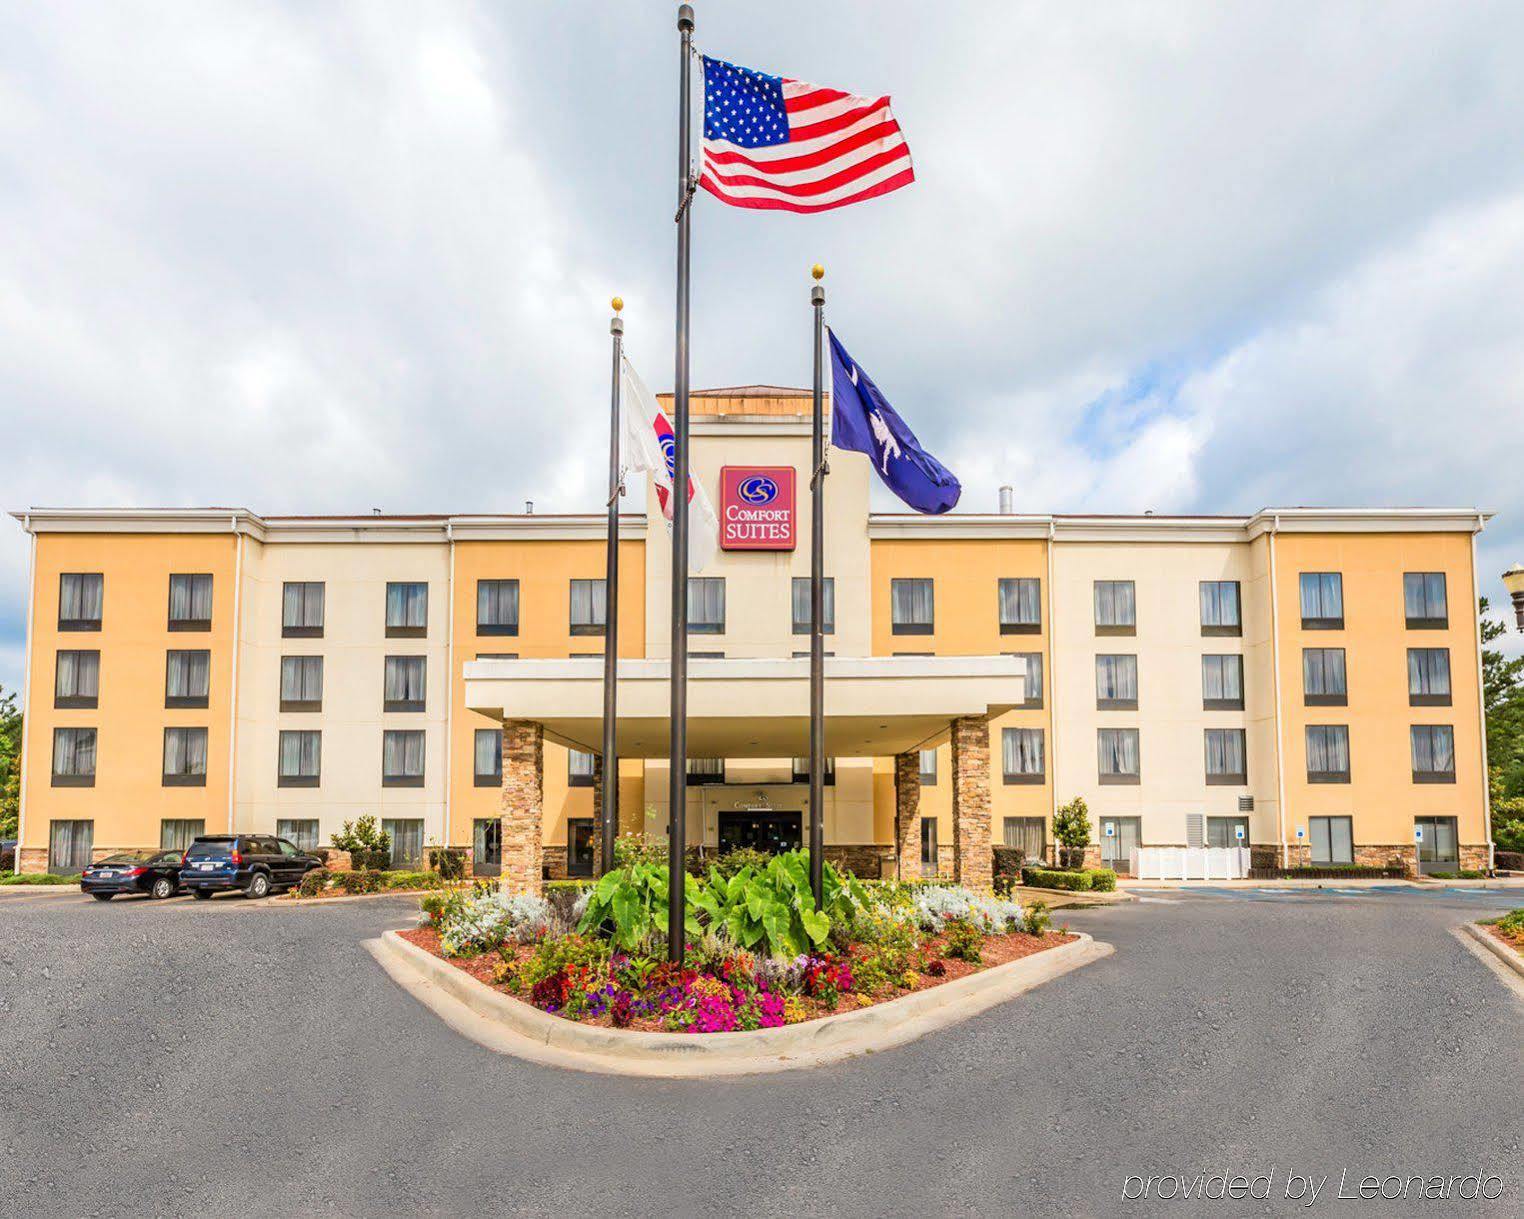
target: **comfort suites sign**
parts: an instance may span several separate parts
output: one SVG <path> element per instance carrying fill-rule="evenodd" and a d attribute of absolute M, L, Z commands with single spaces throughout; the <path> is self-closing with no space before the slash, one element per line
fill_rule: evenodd
<path fill-rule="evenodd" d="M 720 544 L 724 550 L 768 550 L 791 551 L 796 547 L 795 468 L 789 467 L 724 466 L 721 471 Z"/>

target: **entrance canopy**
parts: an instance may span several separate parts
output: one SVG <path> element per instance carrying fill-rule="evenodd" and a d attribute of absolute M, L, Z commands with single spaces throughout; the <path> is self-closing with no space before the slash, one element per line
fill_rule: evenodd
<path fill-rule="evenodd" d="M 1013 656 L 826 658 L 825 741 L 827 756 L 886 756 L 934 746 L 947 738 L 950 721 L 960 717 L 997 715 L 1023 702 L 1025 695 L 1025 661 Z M 689 659 L 687 754 L 691 757 L 793 757 L 807 752 L 809 708 L 809 659 Z M 466 706 L 500 721 L 539 721 L 550 740 L 587 752 L 602 750 L 602 657 L 552 660 L 475 660 L 464 665 Z M 617 749 L 621 757 L 665 758 L 669 751 L 669 661 L 620 660 Z"/>

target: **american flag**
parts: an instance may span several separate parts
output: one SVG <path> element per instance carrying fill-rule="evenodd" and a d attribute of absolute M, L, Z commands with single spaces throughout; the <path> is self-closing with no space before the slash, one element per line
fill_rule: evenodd
<path fill-rule="evenodd" d="M 703 60 L 705 105 L 702 171 L 699 184 L 725 203 L 740 207 L 815 213 L 893 192 L 915 180 L 909 150 L 891 112 L 889 97 L 872 99 L 756 71 L 704 55 Z"/>

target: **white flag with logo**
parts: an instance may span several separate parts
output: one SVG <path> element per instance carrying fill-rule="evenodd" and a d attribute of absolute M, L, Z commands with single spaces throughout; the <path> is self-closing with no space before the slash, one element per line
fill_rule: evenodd
<path fill-rule="evenodd" d="M 621 435 L 621 477 L 630 472 L 647 472 L 651 474 L 660 506 L 670 529 L 673 512 L 672 488 L 675 470 L 675 436 L 670 422 L 627 358 L 622 358 Z M 708 496 L 690 467 L 688 483 L 689 503 L 689 570 L 702 571 L 713 559 L 718 549 L 718 521 Z"/>

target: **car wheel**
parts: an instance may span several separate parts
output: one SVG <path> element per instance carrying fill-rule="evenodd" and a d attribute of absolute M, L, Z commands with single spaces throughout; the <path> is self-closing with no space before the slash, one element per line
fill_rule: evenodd
<path fill-rule="evenodd" d="M 91 895 L 96 901 L 110 901 L 113 895 L 110 893 L 96 892 Z"/>
<path fill-rule="evenodd" d="M 271 886 L 268 876 L 263 873 L 255 873 L 250 879 L 245 896 L 252 899 L 262 899 L 269 895 Z"/>
<path fill-rule="evenodd" d="M 205 889 L 197 889 L 192 891 L 193 897 L 197 900 L 209 900 L 212 895 L 210 891 Z"/>
<path fill-rule="evenodd" d="M 150 891 L 150 899 L 163 900 L 173 896 L 175 889 L 173 882 L 167 877 L 159 877 L 154 882 Z"/>

